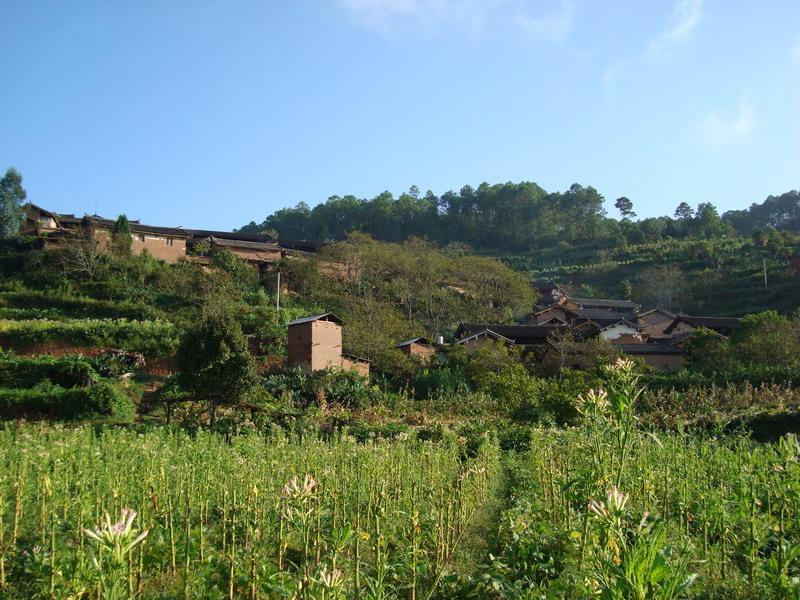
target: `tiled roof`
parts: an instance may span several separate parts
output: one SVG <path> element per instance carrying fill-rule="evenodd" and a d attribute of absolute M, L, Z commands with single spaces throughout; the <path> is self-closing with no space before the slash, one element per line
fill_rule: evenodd
<path fill-rule="evenodd" d="M 642 343 L 640 344 L 618 344 L 617 347 L 624 352 L 632 355 L 641 354 L 671 354 L 673 355 L 684 354 L 684 351 L 680 348 L 669 344 L 655 343 Z"/>
<path fill-rule="evenodd" d="M 679 314 L 671 324 L 665 329 L 665 333 L 669 333 L 676 328 L 678 324 L 682 322 L 697 328 L 705 328 L 717 331 L 724 330 L 732 330 L 739 327 L 740 319 L 729 317 L 701 317 Z"/>
<path fill-rule="evenodd" d="M 462 337 L 471 336 L 485 330 L 489 330 L 518 344 L 529 345 L 536 345 L 545 343 L 548 336 L 560 327 L 556 325 L 514 325 L 492 324 L 466 323 L 461 323 L 458 328 L 456 333 L 456 337 Z"/>
<path fill-rule="evenodd" d="M 129 221 L 130 230 L 134 233 L 148 233 L 156 235 L 175 237 L 189 238 L 190 236 L 187 231 L 181 228 L 174 228 L 144 225 L 136 221 Z M 117 221 L 90 216 L 88 216 L 83 219 L 97 226 L 107 229 L 112 229 Z"/>
<path fill-rule="evenodd" d="M 567 297 L 567 300 L 572 302 L 582 307 L 616 308 L 621 309 L 634 310 L 638 308 L 636 304 L 630 300 L 597 299 L 591 298 L 585 298 Z"/>
<path fill-rule="evenodd" d="M 416 343 L 430 345 L 431 343 L 427 338 L 423 337 L 410 338 L 412 339 L 405 340 L 397 344 L 395 347 L 398 348 L 410 345 Z"/>
<path fill-rule="evenodd" d="M 267 251 L 279 251 L 281 250 L 280 246 L 272 242 L 262 242 L 238 240 L 232 239 L 218 238 L 214 236 L 210 236 L 210 239 L 214 245 L 222 247 L 240 248 Z"/>
<path fill-rule="evenodd" d="M 315 321 L 324 321 L 333 322 L 338 324 L 343 325 L 343 321 L 333 313 L 330 312 L 322 314 L 314 315 L 294 320 L 288 323 L 287 326 L 291 326 Z"/>

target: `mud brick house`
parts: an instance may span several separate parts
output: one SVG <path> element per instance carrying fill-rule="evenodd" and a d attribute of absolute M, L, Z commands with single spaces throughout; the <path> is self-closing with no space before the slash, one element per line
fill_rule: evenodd
<path fill-rule="evenodd" d="M 94 215 L 78 218 L 73 215 L 54 213 L 33 204 L 29 204 L 24 207 L 25 218 L 20 233 L 41 237 L 44 249 L 56 248 L 81 231 L 90 231 L 100 246 L 105 247 L 110 241 L 116 221 Z M 131 251 L 135 254 L 147 253 L 156 258 L 173 263 L 186 256 L 186 245 L 190 236 L 184 229 L 145 225 L 137 221 L 129 221 L 131 233 Z"/>
<path fill-rule="evenodd" d="M 244 259 L 260 272 L 271 269 L 276 261 L 285 258 L 301 258 L 315 254 L 321 246 L 315 242 L 288 240 L 280 242 L 268 235 L 206 230 L 196 230 L 145 225 L 136 220 L 130 220 L 132 241 L 131 248 L 134 254 L 147 253 L 156 258 L 172 263 L 176 262 L 197 244 L 204 241 L 210 242 L 212 252 L 223 248 Z M 44 249 L 56 248 L 82 230 L 91 231 L 100 244 L 105 245 L 110 241 L 116 220 L 108 219 L 95 215 L 89 215 L 79 218 L 71 214 L 61 214 L 50 211 L 29 202 L 23 209 L 25 217 L 21 229 L 21 234 L 40 237 Z M 201 264 L 211 262 L 208 256 L 190 256 L 192 260 Z"/>
<path fill-rule="evenodd" d="M 343 370 L 355 372 L 364 377 L 368 378 L 370 374 L 370 363 L 367 359 L 350 354 L 346 354 L 342 353 L 342 362 L 341 367 Z"/>
<path fill-rule="evenodd" d="M 271 237 L 265 235 L 232 233 L 212 231 L 186 230 L 191 235 L 190 249 L 196 251 L 200 243 L 208 243 L 208 254 L 212 255 L 222 250 L 226 250 L 244 260 L 252 267 L 261 274 L 272 269 L 276 262 L 285 257 L 286 253 Z M 191 255 L 191 260 L 203 264 L 210 263 L 210 256 Z"/>
<path fill-rule="evenodd" d="M 299 367 L 307 369 L 313 372 L 328 369 L 340 369 L 354 371 L 365 376 L 369 376 L 369 362 L 365 360 L 342 352 L 342 333 L 343 321 L 332 313 L 324 313 L 295 320 L 288 323 L 288 340 L 287 363 L 288 367 Z"/>
<path fill-rule="evenodd" d="M 637 343 L 635 344 L 621 344 L 618 346 L 620 350 L 633 357 L 639 358 L 646 364 L 651 367 L 666 371 L 677 371 L 682 367 L 685 356 L 685 351 L 678 347 L 664 343 Z"/>
<path fill-rule="evenodd" d="M 147 253 L 153 257 L 169 263 L 174 263 L 186 256 L 187 240 L 191 237 L 186 231 L 180 228 L 173 228 L 145 225 L 138 222 L 129 222 L 132 237 L 131 252 L 135 254 Z M 95 237 L 102 246 L 109 243 L 116 222 L 112 220 L 89 216 L 82 218 L 81 227 L 93 227 Z"/>
<path fill-rule="evenodd" d="M 635 303 L 629 300 L 595 299 L 597 298 L 579 298 L 566 296 L 559 300 L 559 304 L 575 311 L 584 310 L 602 310 L 613 311 L 627 318 L 634 319 L 640 307 Z"/>
<path fill-rule="evenodd" d="M 537 308 L 544 308 L 553 304 L 557 303 L 566 296 L 565 292 L 551 279 L 549 280 L 538 280 L 533 283 L 539 295 L 536 304 Z"/>
<path fill-rule="evenodd" d="M 424 363 L 432 361 L 436 354 L 436 348 L 426 337 L 417 337 L 406 340 L 399 343 L 395 347 L 405 354 L 421 359 Z"/>
<path fill-rule="evenodd" d="M 62 217 L 70 217 L 74 220 L 74 215 L 61 215 L 52 212 L 33 204 L 28 204 L 23 207 L 24 219 L 19 232 L 24 235 L 39 236 L 47 235 L 58 231 L 62 229 L 61 221 Z"/>
<path fill-rule="evenodd" d="M 513 325 L 466 323 L 461 322 L 455 333 L 455 343 L 461 345 L 474 342 L 481 339 L 494 339 L 505 343 L 509 342 L 527 348 L 534 348 L 543 347 L 547 342 L 548 337 L 555 331 L 560 329 L 561 325 Z"/>
<path fill-rule="evenodd" d="M 701 317 L 678 314 L 671 324 L 664 329 L 664 333 L 674 338 L 686 334 L 690 334 L 698 329 L 703 328 L 711 330 L 721 335 L 726 337 L 730 336 L 739 325 L 741 319 L 728 317 Z"/>
<path fill-rule="evenodd" d="M 488 342 L 500 343 L 507 345 L 514 345 L 514 341 L 488 328 L 484 328 L 473 333 L 460 338 L 455 341 L 454 345 L 460 346 L 470 351 L 474 351 L 479 349 Z"/>
<path fill-rule="evenodd" d="M 572 323 L 579 315 L 578 311 L 573 310 L 565 306 L 558 304 L 554 304 L 534 313 L 528 318 L 529 324 L 536 325 L 542 325 L 556 323 Z"/>
<path fill-rule="evenodd" d="M 673 322 L 677 315 L 664 309 L 658 307 L 651 310 L 639 313 L 637 317 L 637 323 L 643 333 L 652 338 L 661 338 L 666 336 L 665 329 Z"/>
<path fill-rule="evenodd" d="M 620 319 L 612 323 L 600 327 L 598 334 L 598 338 L 615 343 L 643 343 L 645 339 L 642 334 L 641 329 L 635 324 L 625 319 Z"/>

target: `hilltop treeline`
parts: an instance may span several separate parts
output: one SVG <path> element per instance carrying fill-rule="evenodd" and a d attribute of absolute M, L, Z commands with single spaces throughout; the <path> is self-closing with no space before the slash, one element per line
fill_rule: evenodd
<path fill-rule="evenodd" d="M 348 232 L 361 231 L 383 241 L 401 241 L 413 236 L 420 236 L 442 244 L 457 242 L 481 249 L 515 252 L 551 246 L 558 243 L 580 246 L 591 245 L 609 247 L 625 243 L 651 242 L 666 238 L 702 238 L 734 233 L 751 233 L 774 228 L 800 231 L 800 197 L 797 191 L 791 191 L 744 210 L 730 211 L 721 215 L 712 203 L 700 203 L 694 208 L 685 202 L 678 203 L 673 215 L 635 220 L 635 203 L 624 197 L 614 202 L 624 216 L 620 220 L 608 217 L 604 205 L 605 199 L 594 187 L 575 184 L 563 192 L 548 192 L 534 182 L 491 184 L 483 183 L 476 189 L 468 185 L 457 192 L 449 191 L 437 197 L 431 190 L 423 195 L 415 186 L 397 198 L 387 191 L 371 199 L 335 195 L 311 209 L 304 201 L 294 207 L 278 210 L 259 224 L 252 222 L 242 228 L 243 232 L 273 231 L 285 239 L 303 239 L 325 241 L 343 239 Z"/>

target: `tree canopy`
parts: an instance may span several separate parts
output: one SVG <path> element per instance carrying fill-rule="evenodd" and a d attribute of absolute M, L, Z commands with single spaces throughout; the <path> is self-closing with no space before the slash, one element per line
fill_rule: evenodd
<path fill-rule="evenodd" d="M 344 340 L 348 350 L 372 359 L 379 359 L 382 353 L 403 339 L 418 335 L 434 338 L 455 328 L 459 321 L 510 322 L 534 306 L 533 290 L 526 276 L 491 258 L 464 254 L 458 246 L 439 248 L 417 237 L 401 243 L 383 243 L 361 233 L 349 235 L 345 240 L 328 245 L 314 258 L 307 261 L 288 261 L 284 268 L 290 285 L 302 297 L 310 298 L 341 316 L 347 323 Z"/>
<path fill-rule="evenodd" d="M 11 167 L 6 172 L 2 179 L 0 179 L 0 239 L 13 237 L 18 234 L 23 218 L 22 204 L 27 197 L 26 192 L 22 185 L 22 176 L 15 168 Z"/>
<path fill-rule="evenodd" d="M 195 394 L 199 399 L 209 399 L 211 425 L 214 425 L 217 405 L 223 402 L 233 404 L 244 400 L 258 382 L 254 360 L 248 350 L 247 340 L 232 309 L 223 305 L 206 307 L 197 323 L 189 327 L 181 340 L 177 355 L 180 383 L 183 388 Z"/>
<path fill-rule="evenodd" d="M 252 222 L 240 229 L 244 232 L 272 232 L 284 239 L 326 241 L 343 240 L 352 230 L 366 233 L 379 240 L 398 242 L 414 236 L 428 239 L 441 245 L 457 242 L 476 249 L 503 252 L 521 252 L 563 244 L 588 247 L 610 247 L 633 243 L 651 242 L 666 238 L 704 238 L 737 232 L 748 233 L 775 228 L 800 229 L 800 201 L 797 190 L 769 198 L 761 205 L 755 204 L 745 211 L 730 211 L 721 216 L 712 202 L 699 202 L 695 209 L 686 201 L 678 203 L 673 216 L 653 217 L 637 220 L 632 201 L 623 195 L 613 203 L 622 215 L 620 220 L 607 217 L 604 207 L 604 197 L 593 187 L 574 184 L 565 192 L 548 192 L 534 182 L 525 181 L 517 183 L 466 185 L 457 192 L 448 191 L 439 196 L 430 191 L 423 195 L 415 185 L 397 198 L 387 191 L 369 199 L 352 196 L 331 196 L 327 201 L 311 208 L 306 202 L 276 211 L 260 223 Z"/>

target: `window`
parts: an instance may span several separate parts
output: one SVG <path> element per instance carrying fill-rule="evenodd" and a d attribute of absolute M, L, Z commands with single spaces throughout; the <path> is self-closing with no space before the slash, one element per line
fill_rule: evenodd
<path fill-rule="evenodd" d="M 140 242 L 145 242 L 145 235 L 140 233 L 138 237 Z"/>
<path fill-rule="evenodd" d="M 173 239 L 169 238 L 168 237 L 165 241 L 167 246 L 172 246 L 174 241 Z"/>

